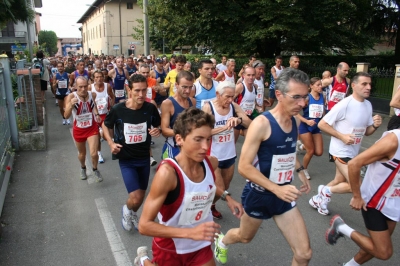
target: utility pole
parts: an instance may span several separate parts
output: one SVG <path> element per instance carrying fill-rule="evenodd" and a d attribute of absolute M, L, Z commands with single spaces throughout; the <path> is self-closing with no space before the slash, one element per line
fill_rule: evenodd
<path fill-rule="evenodd" d="M 149 43 L 149 25 L 147 12 L 148 0 L 143 0 L 143 13 L 144 31 L 144 52 L 146 56 L 150 54 Z"/>

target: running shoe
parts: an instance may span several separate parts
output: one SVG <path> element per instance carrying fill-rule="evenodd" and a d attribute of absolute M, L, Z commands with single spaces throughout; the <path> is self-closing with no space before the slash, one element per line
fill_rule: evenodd
<path fill-rule="evenodd" d="M 324 193 L 324 189 L 322 189 L 326 186 L 322 186 L 322 187 L 319 194 L 321 199 L 320 206 L 320 208 L 318 210 L 319 213 L 324 215 L 328 215 L 329 214 L 329 210 L 327 209 L 328 205 L 331 200 L 331 195 L 326 193 Z"/>
<path fill-rule="evenodd" d="M 122 209 L 122 225 L 123 229 L 127 231 L 131 231 L 132 229 L 132 214 L 131 210 L 128 209 L 126 205 L 124 205 Z"/>
<path fill-rule="evenodd" d="M 100 170 L 95 170 L 94 173 L 95 177 L 95 181 L 98 182 L 102 182 L 103 180 L 102 176 L 99 171 Z"/>
<path fill-rule="evenodd" d="M 158 163 L 157 162 L 151 155 L 150 160 L 150 166 L 154 166 Z"/>
<path fill-rule="evenodd" d="M 216 209 L 215 205 L 214 203 L 211 207 L 212 216 L 216 219 L 222 219 L 222 214 L 217 210 Z"/>
<path fill-rule="evenodd" d="M 143 264 L 141 264 L 141 258 L 144 257 L 148 257 L 148 250 L 147 246 L 142 246 L 137 249 L 137 256 L 134 260 L 134 266 L 143 266 Z"/>
<path fill-rule="evenodd" d="M 311 176 L 309 174 L 307 169 L 304 169 L 303 171 L 306 178 L 309 180 L 311 179 Z"/>
<path fill-rule="evenodd" d="M 81 168 L 81 175 L 80 176 L 81 180 L 86 180 L 87 179 L 86 168 L 82 169 L 84 168 Z"/>
<path fill-rule="evenodd" d="M 65 125 L 66 125 L 66 119 L 63 119 L 63 120 L 62 124 Z"/>
<path fill-rule="evenodd" d="M 69 126 L 71 122 L 70 123 L 70 119 L 66 119 L 68 120 L 66 121 Z"/>
<path fill-rule="evenodd" d="M 328 244 L 332 245 L 336 244 L 337 240 L 341 237 L 344 237 L 344 235 L 338 231 L 338 227 L 345 224 L 343 220 L 339 215 L 336 215 L 331 219 L 330 224 L 330 228 L 326 231 L 325 238 Z"/>
<path fill-rule="evenodd" d="M 57 107 L 58 105 L 58 99 L 56 99 L 55 104 Z"/>
<path fill-rule="evenodd" d="M 138 230 L 138 227 L 139 219 L 137 215 L 137 213 L 134 214 L 133 213 L 131 217 L 133 218 L 131 220 L 133 225 L 136 230 Z"/>
<path fill-rule="evenodd" d="M 225 248 L 221 246 L 220 247 L 219 241 L 224 237 L 224 233 L 220 233 L 214 242 L 215 244 L 214 252 L 214 256 L 217 261 L 218 262 L 224 265 L 225 264 L 227 263 L 227 257 L 228 249 L 227 247 Z"/>
<path fill-rule="evenodd" d="M 311 206 L 316 209 L 317 209 L 320 214 L 324 215 L 328 215 L 329 213 L 329 211 L 325 208 L 324 210 L 321 206 L 323 199 L 321 195 L 322 194 L 322 190 L 324 187 L 324 185 L 319 185 L 318 188 L 318 194 L 313 196 L 309 201 L 310 206 Z"/>
<path fill-rule="evenodd" d="M 102 152 L 98 152 L 98 162 L 100 163 L 104 163 L 104 159 L 101 153 Z"/>

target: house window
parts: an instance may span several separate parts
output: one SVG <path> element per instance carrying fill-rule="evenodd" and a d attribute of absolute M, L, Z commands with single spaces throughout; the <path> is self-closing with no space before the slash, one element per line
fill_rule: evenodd
<path fill-rule="evenodd" d="M 129 3 L 128 1 L 127 5 L 127 9 L 133 9 L 133 3 Z"/>

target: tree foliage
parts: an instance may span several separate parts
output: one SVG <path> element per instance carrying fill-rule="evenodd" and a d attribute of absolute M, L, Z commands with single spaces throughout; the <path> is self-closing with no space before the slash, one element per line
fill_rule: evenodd
<path fill-rule="evenodd" d="M 256 53 L 263 57 L 271 57 L 285 51 L 289 53 L 294 52 L 302 52 L 314 54 L 323 54 L 336 47 L 347 53 L 355 49 L 364 49 L 371 48 L 377 40 L 376 36 L 366 30 L 369 25 L 369 19 L 376 13 L 370 1 L 360 0 L 326 0 L 322 1 L 308 0 L 236 0 L 232 1 L 220 0 L 207 1 L 203 0 L 149 0 L 148 12 L 150 23 L 156 37 L 162 38 L 162 33 L 169 41 L 170 46 L 190 45 L 195 46 L 201 45 L 210 46 L 215 50 L 230 54 L 249 54 Z"/>
<path fill-rule="evenodd" d="M 21 22 L 27 21 L 32 22 L 34 17 L 34 11 L 31 6 L 30 1 L 22 0 L 1 0 L 0 3 L 0 28 L 2 28 L 10 21 L 16 23 L 19 21 L 23 21 Z"/>
<path fill-rule="evenodd" d="M 40 30 L 38 37 L 39 42 L 43 47 L 44 43 L 47 48 L 47 52 L 51 55 L 53 55 L 58 51 L 57 44 L 58 39 L 56 33 L 53 31 Z"/>

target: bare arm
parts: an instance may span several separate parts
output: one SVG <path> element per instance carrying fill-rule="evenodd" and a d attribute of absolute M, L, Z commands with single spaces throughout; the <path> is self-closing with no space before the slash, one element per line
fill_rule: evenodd
<path fill-rule="evenodd" d="M 331 77 L 329 78 L 323 79 L 321 80 L 322 84 L 322 86 L 323 88 L 329 86 L 333 81 L 333 77 Z"/>
<path fill-rule="evenodd" d="M 397 91 L 390 102 L 390 105 L 391 107 L 400 109 L 400 85 L 397 89 Z"/>
<path fill-rule="evenodd" d="M 67 118 L 69 118 L 71 115 L 73 108 L 74 104 L 78 102 L 78 101 L 75 97 L 73 93 L 72 93 L 68 95 L 64 101 L 65 103 L 64 117 Z"/>
<path fill-rule="evenodd" d="M 165 137 L 173 137 L 174 135 L 173 129 L 170 128 L 170 121 L 172 114 L 170 113 L 174 112 L 174 107 L 171 101 L 172 100 L 167 99 L 161 103 L 161 123 L 162 135 Z"/>
<path fill-rule="evenodd" d="M 224 79 L 224 72 L 222 71 L 220 72 L 219 73 L 215 79 L 217 81 L 223 81 Z"/>
<path fill-rule="evenodd" d="M 278 77 L 276 73 L 276 70 L 273 66 L 271 69 L 271 74 L 273 77 L 275 81 L 276 79 L 277 81 Z"/>
<path fill-rule="evenodd" d="M 232 103 L 233 105 L 238 118 L 240 117 L 242 121 L 241 125 L 242 125 L 246 128 L 248 128 L 250 125 L 252 121 L 245 113 L 243 110 L 237 103 L 233 102 Z"/>
<path fill-rule="evenodd" d="M 318 123 L 318 127 L 323 131 L 336 138 L 340 140 L 344 143 L 348 145 L 350 145 L 354 143 L 354 139 L 355 135 L 353 134 L 343 134 L 336 130 L 324 120 L 323 119 Z"/>
<path fill-rule="evenodd" d="M 240 83 L 238 85 L 237 83 L 235 90 L 235 94 L 234 98 L 235 100 L 238 96 L 239 95 L 241 94 L 244 88 L 243 89 L 243 85 L 244 84 Z"/>

